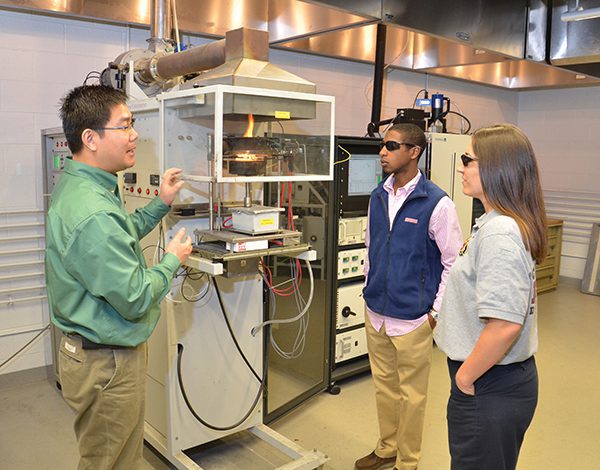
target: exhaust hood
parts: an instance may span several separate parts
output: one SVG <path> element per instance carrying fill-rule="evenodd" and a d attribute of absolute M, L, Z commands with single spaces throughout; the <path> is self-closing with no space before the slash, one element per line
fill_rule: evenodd
<path fill-rule="evenodd" d="M 600 67 L 586 66 L 553 67 L 559 63 L 546 61 L 548 8 L 546 0 L 464 0 L 425 2 L 418 0 L 383 0 L 379 2 L 365 1 L 328 0 L 316 2 L 336 8 L 347 8 L 353 14 L 374 15 L 373 3 L 380 5 L 379 21 L 387 25 L 386 63 L 393 67 L 517 90 L 522 89 L 600 85 Z M 344 31 L 334 31 L 318 37 L 311 37 L 285 43 L 280 46 L 319 54 L 368 62 L 374 62 L 375 26 L 368 25 L 349 28 Z M 600 40 L 600 28 L 596 27 L 596 45 Z"/>
<path fill-rule="evenodd" d="M 600 77 L 600 18 L 595 18 L 578 21 L 562 21 L 560 17 L 569 12 L 575 12 L 576 5 L 580 3 L 584 11 L 600 8 L 600 0 L 587 0 L 583 2 L 561 0 L 556 0 L 552 9 L 551 32 L 551 38 L 549 46 L 549 60 L 554 65 L 580 73 Z"/>
<path fill-rule="evenodd" d="M 386 62 L 390 67 L 442 76 L 510 89 L 583 86 L 600 84 L 600 18 L 568 23 L 559 21 L 561 14 L 575 9 L 576 0 L 452 0 L 423 1 L 419 0 L 180 0 L 176 3 L 181 31 L 221 39 L 227 31 L 244 27 L 268 32 L 270 47 L 369 63 L 374 63 L 377 23 L 388 24 Z M 0 7 L 93 19 L 145 26 L 150 25 L 152 0 L 95 0 L 58 2 L 51 0 L 0 0 Z M 600 0 L 580 0 L 584 8 L 600 7 Z"/>

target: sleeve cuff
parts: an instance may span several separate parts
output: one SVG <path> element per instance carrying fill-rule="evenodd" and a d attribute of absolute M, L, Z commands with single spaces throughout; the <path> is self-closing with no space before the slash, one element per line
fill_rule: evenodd
<path fill-rule="evenodd" d="M 478 318 L 491 318 L 508 321 L 516 324 L 523 325 L 525 320 L 525 315 L 520 313 L 510 312 L 493 309 L 478 310 Z"/>
<path fill-rule="evenodd" d="M 153 213 L 157 213 L 160 219 L 170 211 L 171 207 L 162 201 L 159 196 L 155 196 L 150 202 L 147 207 L 151 209 Z"/>
<path fill-rule="evenodd" d="M 171 273 L 173 276 L 181 266 L 181 263 L 178 257 L 171 253 L 165 253 L 160 263 L 167 268 Z"/>

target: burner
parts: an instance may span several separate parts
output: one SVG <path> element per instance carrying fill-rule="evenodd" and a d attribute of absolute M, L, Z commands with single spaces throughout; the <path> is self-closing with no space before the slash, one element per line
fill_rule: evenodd
<path fill-rule="evenodd" d="M 223 140 L 223 160 L 225 167 L 225 171 L 231 175 L 248 176 L 260 176 L 267 174 L 267 161 L 281 156 L 281 142 L 277 139 L 262 137 L 225 137 Z"/>

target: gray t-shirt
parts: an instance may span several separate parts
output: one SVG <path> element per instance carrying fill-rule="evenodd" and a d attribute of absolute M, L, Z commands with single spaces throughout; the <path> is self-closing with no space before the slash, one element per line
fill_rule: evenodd
<path fill-rule="evenodd" d="M 518 226 L 514 219 L 491 211 L 477 219 L 471 236 L 465 243 L 450 272 L 443 301 L 434 335 L 437 345 L 452 360 L 463 361 L 469 356 L 489 318 L 500 319 L 524 325 L 518 337 L 499 364 L 508 364 L 526 360 L 537 351 L 537 309 L 535 285 L 535 263 L 523 243 Z"/>

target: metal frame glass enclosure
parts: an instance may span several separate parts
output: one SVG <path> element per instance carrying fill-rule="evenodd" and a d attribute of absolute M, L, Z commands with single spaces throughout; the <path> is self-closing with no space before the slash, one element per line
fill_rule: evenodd
<path fill-rule="evenodd" d="M 332 180 L 333 175 L 334 97 L 314 94 L 224 85 L 214 85 L 195 89 L 164 93 L 159 96 L 162 136 L 162 168 L 177 167 L 183 169 L 184 179 L 197 182 L 240 183 Z"/>

